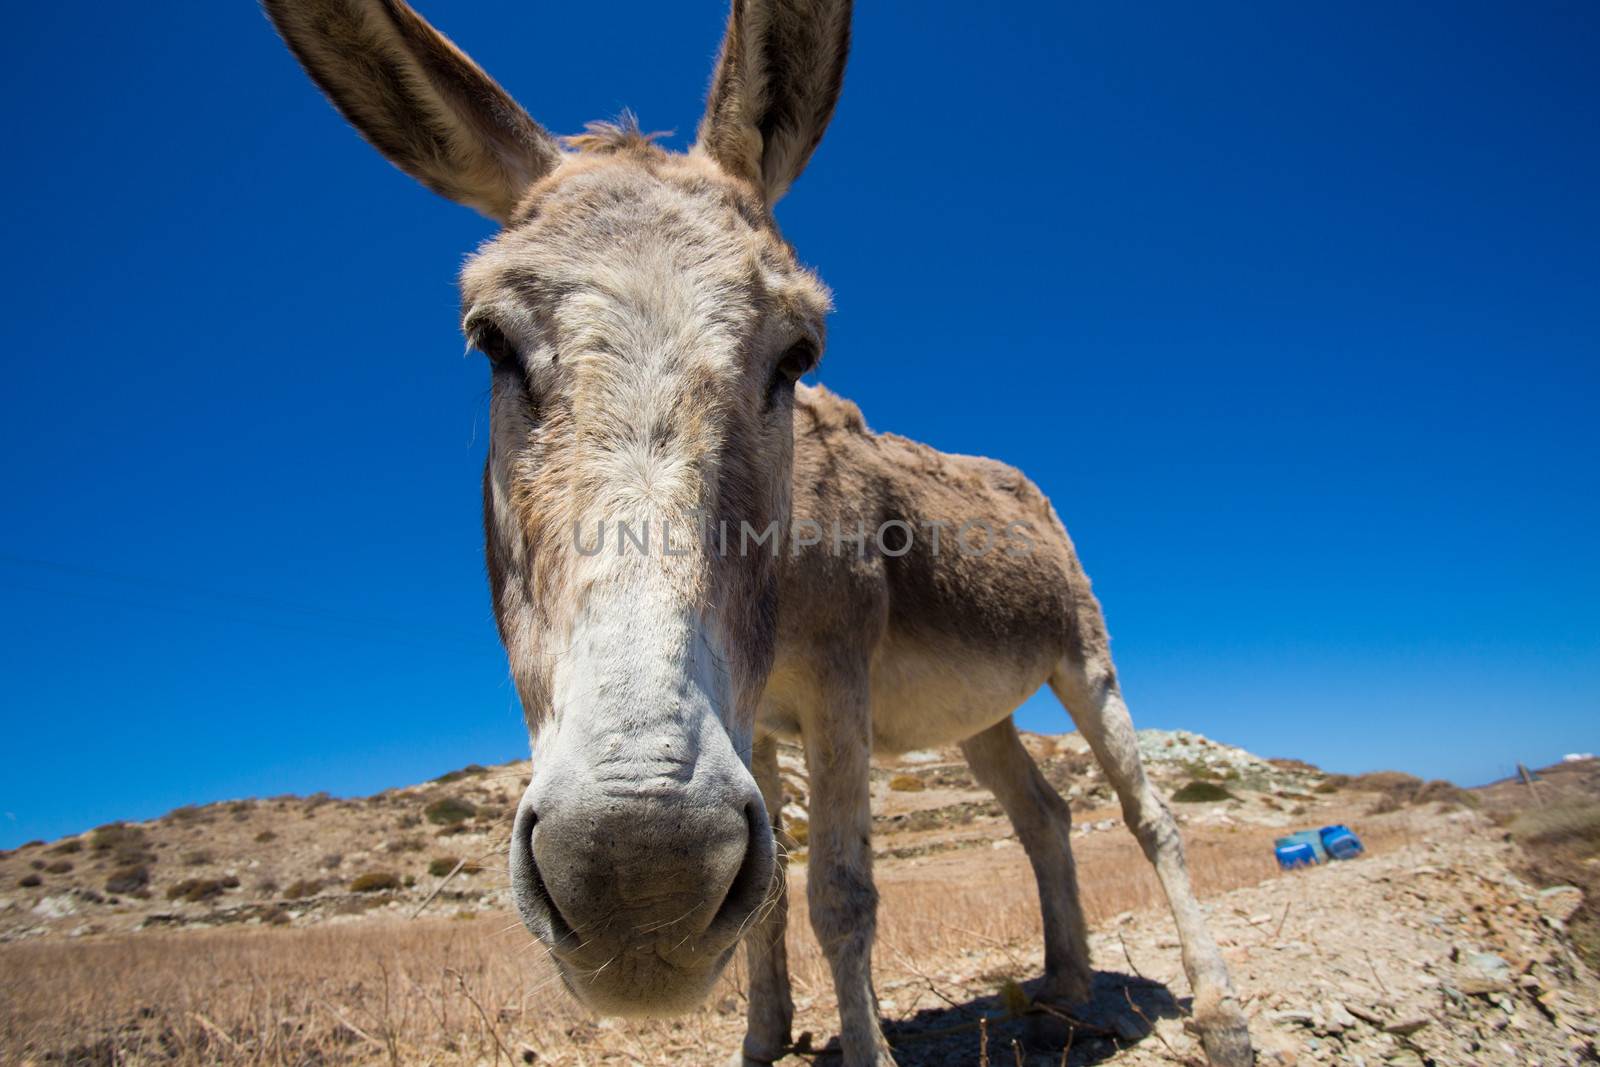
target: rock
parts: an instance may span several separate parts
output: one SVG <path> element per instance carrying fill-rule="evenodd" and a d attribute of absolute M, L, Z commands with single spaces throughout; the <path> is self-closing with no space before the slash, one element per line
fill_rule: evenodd
<path fill-rule="evenodd" d="M 1185 1055 L 1193 1049 L 1195 1044 L 1194 1039 L 1187 1033 L 1182 1022 L 1177 1018 L 1164 1017 L 1156 1020 L 1155 1030 L 1164 1044 L 1179 1056 Z"/>
<path fill-rule="evenodd" d="M 1508 982 L 1511 977 L 1511 967 L 1504 958 L 1491 953 L 1469 953 L 1464 960 L 1464 966 L 1486 977 Z"/>
<path fill-rule="evenodd" d="M 1354 1017 L 1375 1027 L 1383 1028 L 1384 1018 L 1376 1012 L 1364 1006 L 1352 1001 L 1347 1000 L 1342 1002 L 1342 1006 Z"/>
<path fill-rule="evenodd" d="M 1510 989 L 1512 981 L 1512 971 L 1510 965 L 1500 956 L 1490 953 L 1473 952 L 1461 954 L 1463 976 L 1456 986 L 1463 993 L 1474 996 L 1489 996 Z"/>
<path fill-rule="evenodd" d="M 77 903 L 69 893 L 43 897 L 32 909 L 33 913 L 47 919 L 58 919 L 75 913 L 78 909 Z"/>
<path fill-rule="evenodd" d="M 1281 1023 L 1294 1025 L 1311 1026 L 1315 1020 L 1314 1014 L 1310 1011 L 1296 1010 L 1287 1010 L 1285 1011 L 1276 1011 L 1268 1013 L 1268 1018 Z"/>
<path fill-rule="evenodd" d="M 1584 893 L 1576 887 L 1568 885 L 1561 885 L 1542 890 L 1537 894 L 1536 903 L 1543 916 L 1563 923 L 1567 922 L 1583 903 Z"/>
<path fill-rule="evenodd" d="M 1337 1034 L 1358 1025 L 1358 1019 L 1339 1002 L 1330 1000 L 1323 1004 L 1321 1010 L 1324 1021 L 1324 1027 L 1328 1032 Z"/>
<path fill-rule="evenodd" d="M 1386 1032 L 1399 1036 L 1405 1037 L 1418 1032 L 1431 1024 L 1433 1019 L 1425 1016 L 1408 1016 L 1388 1024 L 1383 1027 Z"/>

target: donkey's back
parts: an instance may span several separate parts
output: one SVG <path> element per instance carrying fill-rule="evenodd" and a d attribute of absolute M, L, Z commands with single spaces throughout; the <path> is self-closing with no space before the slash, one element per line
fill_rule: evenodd
<path fill-rule="evenodd" d="M 871 432 L 856 405 L 824 389 L 801 387 L 796 402 L 793 548 L 781 576 L 779 645 L 763 708 L 762 726 L 786 736 L 802 732 L 807 698 L 820 676 L 866 654 L 869 665 L 873 749 L 885 753 L 958 743 L 1000 721 L 1049 679 L 1064 657 L 1105 647 L 1098 606 L 1066 532 L 1045 496 L 1020 471 L 991 459 L 943 453 L 897 435 Z"/>

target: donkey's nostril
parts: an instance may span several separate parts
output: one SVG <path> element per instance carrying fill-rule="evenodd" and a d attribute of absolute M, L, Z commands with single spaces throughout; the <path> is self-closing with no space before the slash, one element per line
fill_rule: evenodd
<path fill-rule="evenodd" d="M 575 936 L 572 926 L 556 905 L 535 857 L 535 841 L 539 818 L 531 808 L 525 808 L 517 815 L 510 851 L 511 886 L 517 910 L 530 930 L 547 943 L 558 947 L 571 941 Z"/>
<path fill-rule="evenodd" d="M 775 869 L 774 858 L 775 843 L 770 823 L 761 803 L 751 800 L 743 809 L 746 839 L 742 861 L 727 889 L 710 928 L 716 931 L 733 931 L 742 933 L 751 916 L 765 901 L 771 889 Z"/>
<path fill-rule="evenodd" d="M 531 834 L 529 841 L 530 849 L 531 896 L 546 910 L 551 939 L 557 947 L 576 937 L 575 930 L 551 894 L 537 863 Z"/>

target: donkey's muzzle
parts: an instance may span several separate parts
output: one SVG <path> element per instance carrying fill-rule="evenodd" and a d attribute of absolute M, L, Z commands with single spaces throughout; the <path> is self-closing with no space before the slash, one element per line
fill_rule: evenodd
<path fill-rule="evenodd" d="M 550 949 L 571 990 L 590 1007 L 605 1014 L 638 1015 L 674 1014 L 697 1007 L 770 894 L 775 869 L 773 833 L 761 796 L 747 770 L 737 763 L 686 775 L 651 773 L 657 768 L 639 768 L 630 773 L 559 775 L 531 787 L 518 813 L 511 851 L 512 890 L 524 924 Z"/>

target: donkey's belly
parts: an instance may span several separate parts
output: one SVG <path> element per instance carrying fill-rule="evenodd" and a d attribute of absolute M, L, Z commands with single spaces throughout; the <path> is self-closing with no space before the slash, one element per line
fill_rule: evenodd
<path fill-rule="evenodd" d="M 898 635 L 885 639 L 874 653 L 869 694 L 873 753 L 888 755 L 958 743 L 1004 719 L 1041 686 L 1056 667 L 1059 653 L 1043 649 L 1022 650 L 1014 656 L 982 654 L 958 642 L 926 642 Z M 826 695 L 814 681 L 818 674 L 804 658 L 784 656 L 781 650 L 760 705 L 758 732 L 797 742 L 810 727 L 817 702 L 848 699 L 842 694 Z"/>
<path fill-rule="evenodd" d="M 1055 654 L 1020 652 L 1016 658 L 979 653 L 958 643 L 928 643 L 897 635 L 883 641 L 873 663 L 871 705 L 874 753 L 891 754 L 958 743 L 1004 719 L 1045 683 L 1055 666 Z"/>

